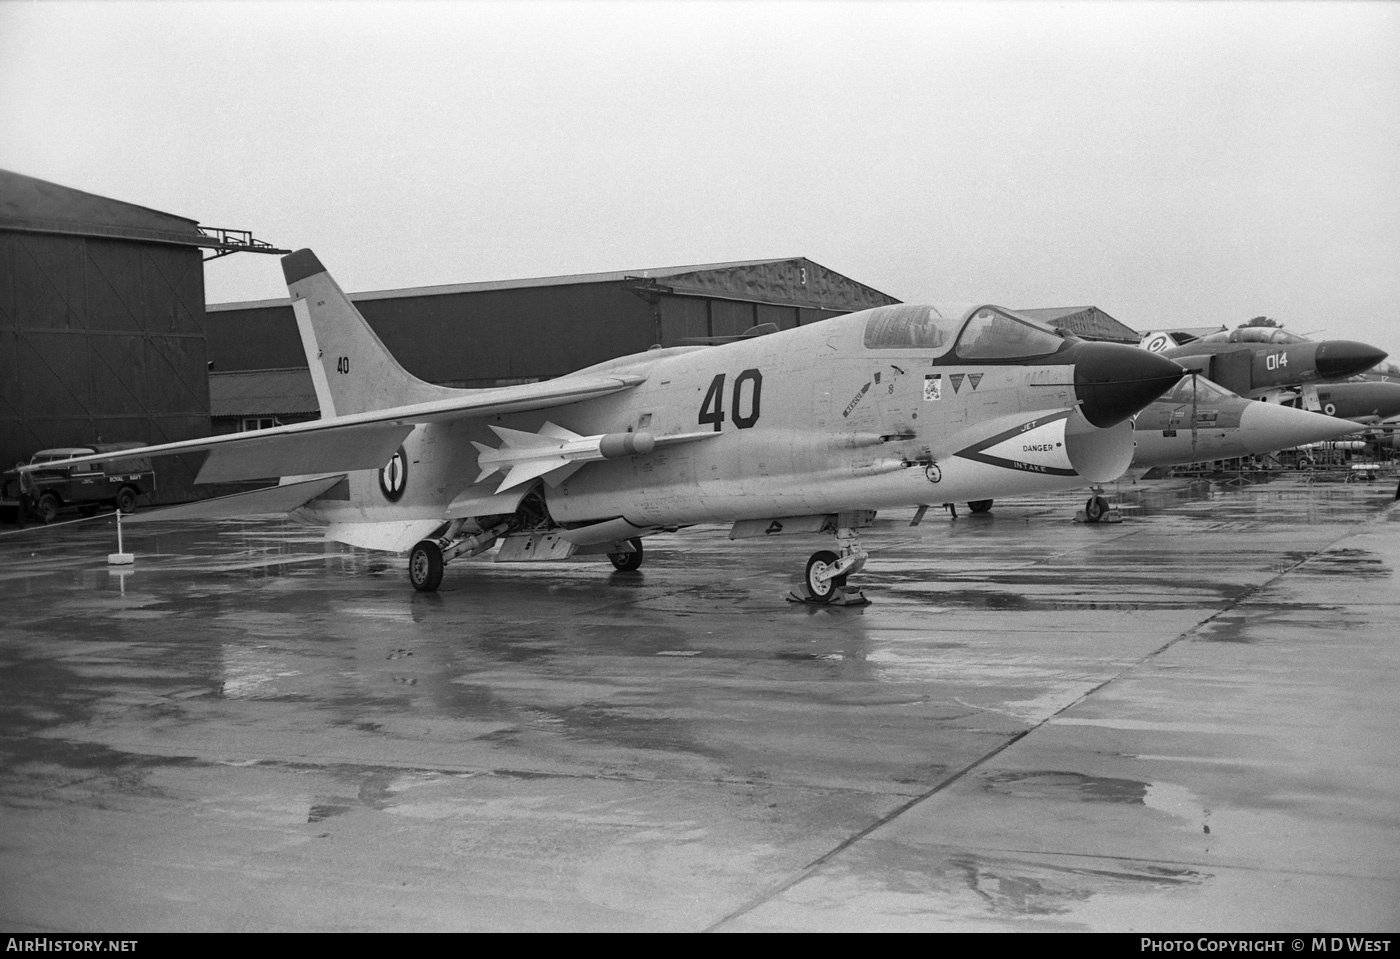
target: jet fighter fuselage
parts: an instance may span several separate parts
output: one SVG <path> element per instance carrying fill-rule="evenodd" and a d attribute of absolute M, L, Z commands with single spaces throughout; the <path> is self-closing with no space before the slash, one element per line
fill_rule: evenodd
<path fill-rule="evenodd" d="M 721 346 L 656 350 L 580 370 L 578 377 L 614 376 L 639 381 L 626 391 L 549 409 L 418 428 L 405 442 L 400 476 L 353 475 L 349 500 L 316 499 L 302 515 L 333 526 L 402 520 L 421 515 L 426 523 L 440 522 L 447 502 L 453 514 L 493 515 L 514 511 L 528 482 L 541 477 L 549 515 L 559 524 L 587 524 L 622 518 L 638 529 L 879 509 L 1104 482 L 1120 474 L 1131 454 L 1130 414 L 1180 373 L 1159 359 L 1143 376 L 1141 355 L 1127 347 L 1063 340 L 992 307 L 952 311 L 930 323 L 930 307 L 893 306 Z M 1037 342 L 1011 349 L 993 332 L 982 351 L 953 340 L 968 319 L 977 326 L 999 326 Z M 1139 368 L 1131 383 L 1111 382 L 1125 360 Z M 985 349 L 1025 356 L 988 356 Z M 391 503 L 380 487 L 396 490 Z"/>

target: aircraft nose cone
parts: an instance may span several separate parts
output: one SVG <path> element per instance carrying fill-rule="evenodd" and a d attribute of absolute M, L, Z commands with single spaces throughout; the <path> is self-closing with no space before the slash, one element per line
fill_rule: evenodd
<path fill-rule="evenodd" d="M 1364 343 L 1342 340 L 1328 340 L 1319 344 L 1315 357 L 1319 377 L 1325 379 L 1339 378 L 1354 375 L 1370 369 L 1388 357 L 1386 352 Z"/>
<path fill-rule="evenodd" d="M 1271 452 L 1335 438 L 1356 431 L 1356 423 L 1319 413 L 1267 403 L 1250 401 L 1240 416 L 1240 432 L 1250 452 L 1257 453 Z"/>
<path fill-rule="evenodd" d="M 1182 366 L 1162 356 L 1135 347 L 1118 344 L 1091 342 L 1074 347 L 1074 380 L 1076 396 L 1081 400 L 1081 412 L 1090 423 L 1099 428 L 1107 428 L 1125 420 L 1146 406 L 1178 381 L 1186 372 Z"/>

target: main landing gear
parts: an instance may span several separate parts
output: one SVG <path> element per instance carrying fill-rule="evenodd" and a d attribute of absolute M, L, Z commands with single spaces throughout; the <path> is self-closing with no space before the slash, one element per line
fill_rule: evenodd
<path fill-rule="evenodd" d="M 489 549 L 510 526 L 505 521 L 487 529 L 478 528 L 475 533 L 464 537 L 460 535 L 466 525 L 466 520 L 453 520 L 438 538 L 420 541 L 410 550 L 408 566 L 409 579 L 415 590 L 422 592 L 432 592 L 437 590 L 441 582 L 445 565 L 452 560 L 462 555 L 472 556 Z"/>
<path fill-rule="evenodd" d="M 638 570 L 643 562 L 643 547 L 640 538 L 632 538 L 626 542 L 632 547 L 631 552 L 609 552 L 607 556 L 616 570 L 624 572 L 632 572 Z"/>
<path fill-rule="evenodd" d="M 798 602 L 816 605 L 857 606 L 867 605 L 869 601 L 860 590 L 847 587 L 847 576 L 863 568 L 868 555 L 861 545 L 857 531 L 852 527 L 837 527 L 836 538 L 840 553 L 827 550 L 818 551 L 808 559 L 804 578 L 798 589 L 791 592 L 787 598 L 791 602 Z"/>
<path fill-rule="evenodd" d="M 409 563 L 409 578 L 415 590 L 426 592 L 436 591 L 442 579 L 445 564 L 441 547 L 436 541 L 424 540 L 416 544 L 410 552 Z"/>

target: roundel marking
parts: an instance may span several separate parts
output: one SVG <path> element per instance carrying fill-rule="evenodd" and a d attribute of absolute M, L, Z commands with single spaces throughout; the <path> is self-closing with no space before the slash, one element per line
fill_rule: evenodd
<path fill-rule="evenodd" d="M 395 503 L 401 499 L 406 488 L 407 476 L 407 461 L 404 449 L 402 445 L 393 455 L 385 466 L 379 471 L 379 483 L 381 491 L 387 500 Z"/>
<path fill-rule="evenodd" d="M 1336 408 L 1335 404 L 1329 403 L 1323 407 L 1325 413 L 1330 416 L 1336 416 Z"/>
<path fill-rule="evenodd" d="M 1157 353 L 1163 352 L 1168 346 L 1168 338 L 1163 334 L 1156 335 L 1144 345 L 1145 349 L 1152 352 Z"/>
<path fill-rule="evenodd" d="M 932 483 L 939 483 L 942 477 L 940 467 L 936 464 L 928 464 L 925 469 L 926 478 Z"/>

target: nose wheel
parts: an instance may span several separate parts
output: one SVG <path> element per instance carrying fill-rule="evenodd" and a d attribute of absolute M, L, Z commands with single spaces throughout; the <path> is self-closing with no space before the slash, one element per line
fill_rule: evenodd
<path fill-rule="evenodd" d="M 1111 506 L 1099 487 L 1094 487 L 1083 511 L 1076 517 L 1076 521 L 1082 521 L 1090 524 L 1122 522 L 1122 516 L 1119 510 Z"/>
<path fill-rule="evenodd" d="M 845 587 L 847 579 L 845 574 L 831 575 L 831 571 L 838 565 L 839 555 L 827 549 L 814 553 L 808 560 L 806 566 L 805 583 L 807 590 L 815 601 L 823 603 L 829 602 L 837 589 Z"/>
<path fill-rule="evenodd" d="M 1101 521 L 1108 510 L 1108 503 L 1103 497 L 1095 495 L 1090 497 L 1086 503 L 1085 510 L 1085 517 L 1087 522 L 1092 523 L 1097 523 Z"/>
<path fill-rule="evenodd" d="M 867 605 L 869 601 L 860 590 L 847 587 L 847 576 L 862 569 L 869 554 L 861 546 L 855 528 L 843 527 L 836 530 L 836 538 L 840 553 L 829 550 L 817 551 L 809 557 L 800 588 L 789 593 L 787 600 L 812 605 L 859 606 Z"/>

